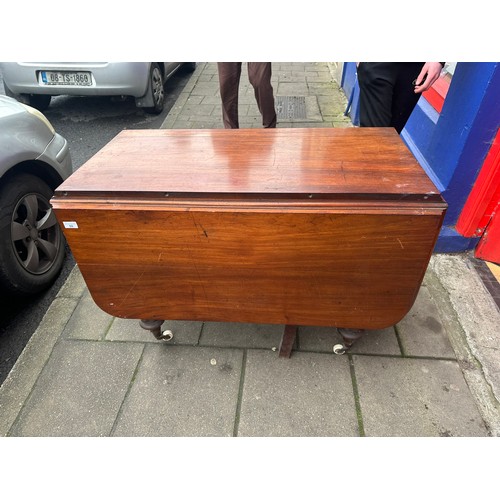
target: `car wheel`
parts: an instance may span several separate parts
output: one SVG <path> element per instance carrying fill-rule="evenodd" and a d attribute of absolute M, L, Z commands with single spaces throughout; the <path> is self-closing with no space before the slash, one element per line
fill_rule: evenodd
<path fill-rule="evenodd" d="M 150 83 L 154 106 L 150 107 L 144 108 L 146 112 L 156 114 L 158 114 L 162 112 L 164 108 L 165 95 L 164 86 L 164 81 L 162 71 L 157 63 L 152 63 L 150 70 Z"/>
<path fill-rule="evenodd" d="M 65 240 L 49 201 L 54 193 L 47 184 L 33 175 L 22 174 L 13 178 L 0 189 L 0 198 L 2 202 L 0 209 L 0 287 L 16 295 L 25 296 L 37 293 L 50 286 L 57 277 L 61 269 L 65 254 Z"/>
<path fill-rule="evenodd" d="M 45 111 L 49 106 L 51 101 L 51 97 L 50 95 L 38 94 L 29 94 L 28 97 L 28 104 L 33 107 L 39 110 L 40 111 Z"/>

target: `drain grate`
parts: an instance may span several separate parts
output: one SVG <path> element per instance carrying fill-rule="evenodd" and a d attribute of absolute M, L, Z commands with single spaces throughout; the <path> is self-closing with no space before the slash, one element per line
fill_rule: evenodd
<path fill-rule="evenodd" d="M 306 107 L 306 103 L 305 96 L 276 96 L 275 101 L 275 105 L 278 119 L 286 120 L 295 119 L 307 119 Z"/>

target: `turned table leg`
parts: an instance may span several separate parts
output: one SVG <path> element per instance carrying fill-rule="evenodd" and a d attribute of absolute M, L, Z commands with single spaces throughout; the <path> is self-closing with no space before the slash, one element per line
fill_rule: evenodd
<path fill-rule="evenodd" d="M 296 338 L 297 330 L 297 325 L 286 325 L 283 332 L 279 349 L 279 357 L 289 358 Z"/>
<path fill-rule="evenodd" d="M 166 341 L 170 341 L 173 337 L 173 333 L 169 330 L 161 331 L 161 327 L 165 320 L 140 320 L 139 324 L 143 329 L 148 330 L 154 335 L 156 339 Z"/>

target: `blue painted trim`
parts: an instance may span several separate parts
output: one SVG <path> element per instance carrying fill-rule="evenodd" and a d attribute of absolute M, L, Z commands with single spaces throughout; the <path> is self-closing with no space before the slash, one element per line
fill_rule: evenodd
<path fill-rule="evenodd" d="M 354 126 L 359 126 L 359 86 L 357 82 L 357 72 L 356 63 L 352 62 L 346 62 L 343 67 L 343 71 L 341 79 L 341 86 L 349 101 L 348 114 Z"/>
<path fill-rule="evenodd" d="M 359 86 L 356 78 L 356 82 L 353 91 L 353 96 L 350 109 L 349 115 L 354 126 L 359 126 L 360 122 L 359 113 Z"/>
<path fill-rule="evenodd" d="M 445 226 L 454 227 L 475 182 L 499 125 L 500 109 L 500 63 L 458 63 L 440 115 L 436 118 L 435 112 L 429 110 L 429 105 L 422 97 L 406 125 L 403 135 L 405 141 L 443 195 L 449 206 L 444 221 Z"/>
<path fill-rule="evenodd" d="M 474 114 L 467 117 L 471 120 L 464 123 L 463 133 L 467 134 L 466 139 L 462 144 L 462 148 L 447 186 L 448 191 L 453 194 L 453 202 L 447 215 L 447 220 L 453 223 L 457 221 L 489 151 L 500 124 L 500 65 L 496 63 L 463 63 L 472 66 L 465 75 L 469 77 L 464 81 L 468 85 L 475 85 L 474 93 L 470 92 L 473 98 L 471 105 L 475 104 Z M 481 76 L 469 75 L 474 69 Z M 463 107 L 463 96 L 460 101 Z M 455 96 L 458 102 L 459 96 Z"/>
<path fill-rule="evenodd" d="M 456 253 L 463 252 L 474 249 L 480 238 L 467 238 L 461 235 L 453 228 L 449 226 L 442 226 L 437 242 L 433 251 L 433 253 Z"/>
<path fill-rule="evenodd" d="M 343 66 L 343 71 L 341 79 L 341 88 L 345 91 L 346 96 L 350 96 L 355 85 L 356 79 L 356 64 L 352 62 L 345 62 Z"/>
<path fill-rule="evenodd" d="M 445 189 L 440 180 L 434 172 L 431 167 L 428 163 L 426 159 L 420 151 L 416 144 L 413 142 L 413 138 L 409 134 L 405 127 L 402 131 L 400 136 L 415 157 L 417 161 L 422 167 L 441 194 L 445 191 Z"/>
<path fill-rule="evenodd" d="M 424 97 L 421 97 L 418 101 L 417 105 L 420 109 L 430 120 L 434 125 L 436 125 L 440 115 Z M 415 109 L 412 114 L 415 113 Z M 408 123 L 407 121 L 407 125 L 408 127 Z"/>

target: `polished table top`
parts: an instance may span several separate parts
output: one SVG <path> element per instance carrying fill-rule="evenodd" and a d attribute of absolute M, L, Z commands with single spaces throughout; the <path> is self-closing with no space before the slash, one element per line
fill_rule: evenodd
<path fill-rule="evenodd" d="M 162 196 L 199 196 L 209 193 L 227 196 L 337 198 L 401 199 L 410 201 L 443 202 L 439 192 L 393 128 L 335 128 L 281 129 L 269 129 L 151 130 L 126 130 L 121 132 L 59 187 L 58 194 L 92 194 Z"/>

